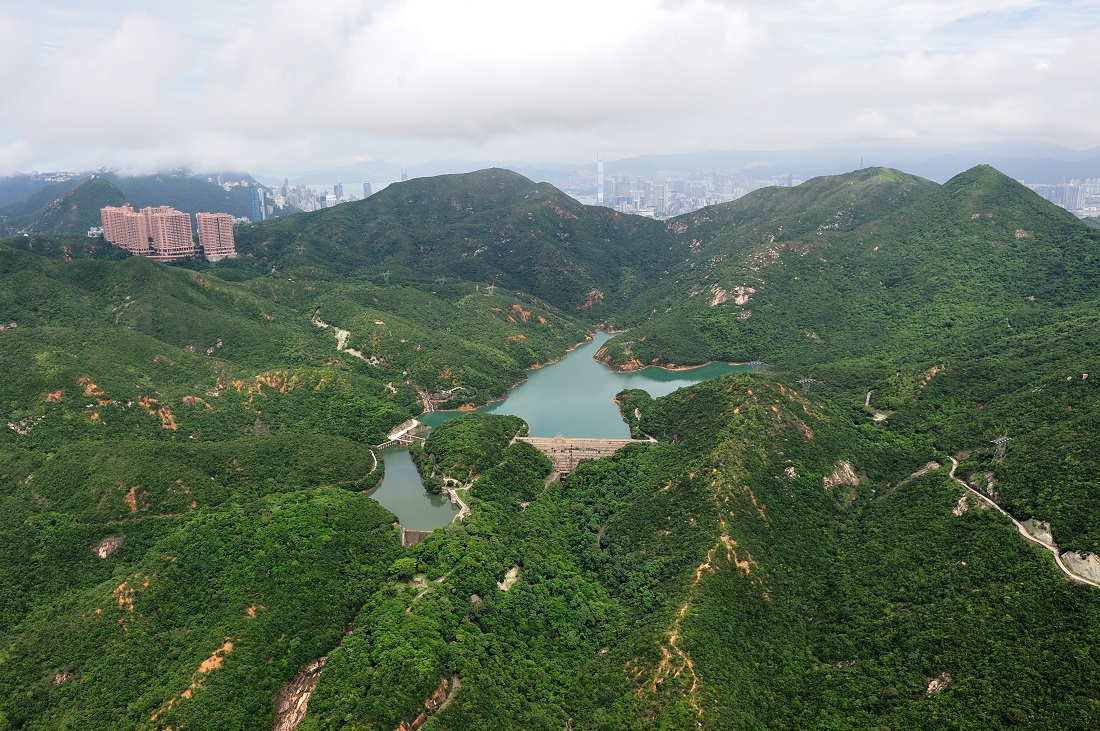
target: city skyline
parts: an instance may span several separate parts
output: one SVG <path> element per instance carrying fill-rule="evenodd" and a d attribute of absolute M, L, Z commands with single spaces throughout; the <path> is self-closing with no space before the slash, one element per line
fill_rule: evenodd
<path fill-rule="evenodd" d="M 534 7 L 484 0 L 456 5 L 423 0 L 337 0 L 306 12 L 293 3 L 246 0 L 227 8 L 208 0 L 191 0 L 164 6 L 125 0 L 88 4 L 62 0 L 0 11 L 0 173 L 110 167 L 139 172 L 180 166 L 198 170 L 250 170 L 266 174 L 387 159 L 414 166 L 435 159 L 523 160 L 580 163 L 600 149 L 609 161 L 642 154 L 740 149 L 779 149 L 888 143 L 966 146 L 981 141 L 1036 140 L 1082 150 L 1100 146 L 1100 97 L 1091 93 L 1100 56 L 1100 7 L 1087 1 L 969 0 L 953 3 L 913 0 L 883 6 L 867 2 L 722 3 L 709 0 L 652 0 L 591 4 L 565 0 L 551 14 Z M 115 106 L 102 79 L 124 79 L 134 104 Z"/>

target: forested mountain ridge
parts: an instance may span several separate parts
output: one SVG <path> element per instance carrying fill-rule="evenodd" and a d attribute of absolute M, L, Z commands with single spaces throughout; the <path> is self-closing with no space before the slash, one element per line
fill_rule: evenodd
<path fill-rule="evenodd" d="M 695 342 L 699 359 L 759 359 L 809 364 L 871 353 L 906 351 L 930 342 L 936 346 L 959 336 L 959 328 L 1088 300 L 1096 295 L 1096 235 L 1071 215 L 990 168 L 977 167 L 940 186 L 892 171 L 872 168 L 792 188 L 763 189 L 741 199 L 671 220 L 668 225 L 688 257 L 674 276 L 679 280 L 649 323 L 635 323 L 633 357 L 645 363 L 662 361 L 661 340 Z M 675 362 L 684 362 L 682 346 Z M 666 332 L 688 330 L 688 336 Z"/>
<path fill-rule="evenodd" d="M 0 234 L 9 235 L 18 232 L 33 232 L 43 234 L 82 234 L 92 227 L 101 225 L 100 209 L 105 206 L 119 206 L 126 202 L 125 195 L 114 185 L 102 177 L 93 176 L 56 197 L 57 191 L 55 187 L 44 188 L 19 202 L 4 208 L 4 220 Z"/>
<path fill-rule="evenodd" d="M 763 192 L 673 221 L 680 244 L 697 249 L 683 269 L 673 270 L 678 290 L 657 306 L 657 314 L 606 344 L 603 359 L 625 365 L 694 359 L 765 360 L 790 373 L 790 379 L 813 378 L 814 386 L 887 417 L 894 434 L 912 440 L 911 453 L 991 451 L 990 441 L 1004 435 L 1016 441 L 1005 464 L 992 469 L 999 496 L 1021 517 L 1049 521 L 1060 546 L 1100 551 L 1100 524 L 1094 516 L 1094 482 L 1069 455 L 1094 449 L 1090 424 L 1097 416 L 1093 384 L 1087 377 L 1098 367 L 1094 316 L 1100 300 L 1100 236 L 1067 213 L 987 166 L 979 166 L 939 186 L 888 170 L 868 169 L 795 188 Z M 1009 468 L 1017 458 L 1035 469 Z M 633 341 L 629 355 L 621 347 L 626 339 Z"/>
<path fill-rule="evenodd" d="M 337 206 L 306 217 L 294 216 L 241 231 L 237 249 L 267 259 L 284 270 L 302 268 L 378 278 L 389 270 L 389 281 L 428 284 L 442 277 L 527 292 L 565 311 L 586 311 L 587 320 L 622 317 L 621 313 L 642 304 L 667 263 L 663 223 L 621 214 L 606 208 L 584 206 L 547 184 L 536 184 L 511 171 L 495 169 L 468 174 L 416 179 L 390 186 L 365 200 Z"/>
<path fill-rule="evenodd" d="M 958 474 L 1022 519 L 1048 520 L 1061 548 L 1100 551 L 1100 511 L 1096 511 L 1098 338 L 1096 234 L 992 169 L 979 167 L 942 185 L 878 168 L 757 194 L 663 224 L 578 205 L 554 189 L 501 170 L 407 182 L 362 202 L 242 229 L 239 259 L 170 267 L 137 256 L 119 261 L 60 237 L 21 237 L 0 250 L 0 631 L 0 728 L 273 728 L 277 695 L 300 671 L 323 666 L 300 729 L 392 728 L 433 708 L 423 728 L 1096 728 L 1100 689 L 1100 591 L 1066 582 L 1049 557 L 947 477 L 949 456 L 961 460 Z M 617 400 L 636 435 L 656 438 L 552 480 L 544 456 L 510 437 L 524 429 L 514 418 L 463 417 L 432 433 L 417 461 L 440 478 L 467 482 L 471 516 L 403 552 L 393 517 L 359 491 L 378 483 L 385 456 L 370 447 L 426 404 L 475 405 L 500 394 L 533 364 L 556 359 L 599 323 L 631 326 L 603 354 L 619 364 L 761 358 L 772 363 L 768 373 L 725 377 L 658 399 L 627 391 Z M 990 441 L 1011 437 L 1002 461 Z"/>
<path fill-rule="evenodd" d="M 372 449 L 393 425 L 421 411 L 416 392 L 392 367 L 373 367 L 336 349 L 335 337 L 310 323 L 308 314 L 207 274 L 161 265 L 139 256 L 120 261 L 56 261 L 0 246 L 0 306 L 4 313 L 0 367 L 0 402 L 6 424 L 0 435 L 2 634 L 0 727 L 132 728 L 174 723 L 206 728 L 217 722 L 249 728 L 274 714 L 271 698 L 301 665 L 331 649 L 400 549 L 391 514 L 355 491 L 377 485 L 385 466 Z M 203 701 L 181 704 L 201 687 Z"/>

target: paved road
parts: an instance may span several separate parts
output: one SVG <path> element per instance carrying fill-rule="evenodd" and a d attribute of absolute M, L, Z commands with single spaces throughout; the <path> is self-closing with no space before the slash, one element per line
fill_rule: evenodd
<path fill-rule="evenodd" d="M 958 463 L 954 457 L 949 457 L 952 464 L 949 476 L 964 487 L 967 491 L 978 498 L 1010 519 L 1024 538 L 1052 552 L 1056 564 L 1066 577 L 1076 582 L 1100 588 L 1099 583 L 1078 575 L 1069 570 L 1062 561 L 1057 546 L 1045 542 L 1029 533 L 1023 524 L 1014 518 L 997 504 L 987 497 L 973 488 L 966 482 L 954 476 Z"/>

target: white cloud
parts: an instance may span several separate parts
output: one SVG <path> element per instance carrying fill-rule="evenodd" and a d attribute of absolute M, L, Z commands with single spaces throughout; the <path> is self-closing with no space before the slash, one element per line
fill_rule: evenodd
<path fill-rule="evenodd" d="M 48 12 L 22 8 L 18 20 L 0 18 L 0 63 L 19 72 L 0 76 L 0 141 L 1 168 L 23 167 L 175 164 L 279 170 L 371 157 L 409 161 L 461 156 L 587 160 L 596 148 L 614 156 L 695 149 L 797 147 L 830 142 L 895 139 L 943 142 L 1026 136 L 1079 147 L 1100 145 L 1100 99 L 1088 92 L 1098 59 L 1100 14 L 1091 4 L 1024 0 L 916 0 L 887 4 L 865 0 L 720 2 L 716 0 L 561 0 L 553 5 L 479 0 L 457 3 L 440 0 L 335 0 L 307 7 L 295 2 L 238 2 L 228 12 L 210 0 L 172 3 L 162 9 L 132 0 L 114 0 L 108 13 L 61 1 Z M 119 107 L 110 98 L 128 93 L 135 101 Z"/>
<path fill-rule="evenodd" d="M 27 27 L 14 18 L 0 16 L 0 114 L 4 115 L 3 119 L 12 114 L 11 103 L 25 82 L 23 71 L 27 66 L 28 59 L 32 58 L 36 52 L 32 38 Z"/>

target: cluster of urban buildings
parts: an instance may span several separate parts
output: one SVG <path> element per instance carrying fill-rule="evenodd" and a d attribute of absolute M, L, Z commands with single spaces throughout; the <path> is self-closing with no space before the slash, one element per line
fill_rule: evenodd
<path fill-rule="evenodd" d="M 60 171 L 41 173 L 37 170 L 33 170 L 30 175 L 32 180 L 36 181 L 51 182 L 65 182 L 79 177 L 83 174 L 73 171 Z"/>
<path fill-rule="evenodd" d="M 693 173 L 674 172 L 660 173 L 657 181 L 627 174 L 615 176 L 604 176 L 602 159 L 599 159 L 594 176 L 590 170 L 580 171 L 572 175 L 563 189 L 581 202 L 609 207 L 624 213 L 664 219 L 701 209 L 706 206 L 732 201 L 760 188 L 776 186 L 790 187 L 804 182 L 789 175 L 757 177 L 710 170 Z"/>
<path fill-rule="evenodd" d="M 235 187 L 247 188 L 249 192 L 250 206 L 250 216 L 246 218 L 234 219 L 234 223 L 245 223 L 263 221 L 273 214 L 275 207 L 283 208 L 283 201 L 274 201 L 274 205 L 268 203 L 269 193 L 264 187 L 247 179 L 228 179 L 218 175 L 216 184 L 228 193 Z M 207 182 L 216 182 L 211 178 L 207 178 Z"/>
<path fill-rule="evenodd" d="M 658 174 L 657 181 L 632 175 L 604 176 L 602 168 L 602 161 L 598 161 L 594 176 L 590 170 L 576 172 L 560 187 L 582 203 L 606 206 L 621 212 L 663 219 L 695 211 L 706 206 L 732 201 L 760 188 L 775 186 L 791 187 L 804 182 L 790 175 L 759 177 L 734 172 L 704 171 L 696 173 L 671 172 Z M 1044 198 L 1080 217 L 1100 216 L 1100 179 L 1087 179 L 1055 184 L 1038 184 L 1019 181 Z"/>
<path fill-rule="evenodd" d="M 209 262 L 236 256 L 232 216 L 225 213 L 199 213 L 195 215 L 198 232 L 197 247 L 190 214 L 165 206 L 143 208 L 137 212 L 129 205 L 119 207 L 109 206 L 101 208 L 102 235 L 105 240 L 132 253 L 163 261 L 194 257 L 200 251 Z"/>
<path fill-rule="evenodd" d="M 284 184 L 272 190 L 270 194 L 274 207 L 281 209 L 288 205 L 307 212 L 329 208 L 342 203 L 360 200 L 354 191 L 346 189 L 340 181 L 334 184 L 330 192 L 328 188 L 324 188 L 319 191 L 305 185 L 290 186 L 288 179 L 284 179 Z M 368 198 L 372 193 L 371 183 L 363 182 L 362 199 Z"/>
<path fill-rule="evenodd" d="M 1100 215 L 1100 179 L 1087 179 L 1083 181 L 1075 180 L 1059 184 L 1035 184 L 1023 183 L 1029 188 L 1047 200 L 1060 206 L 1080 217 Z"/>

